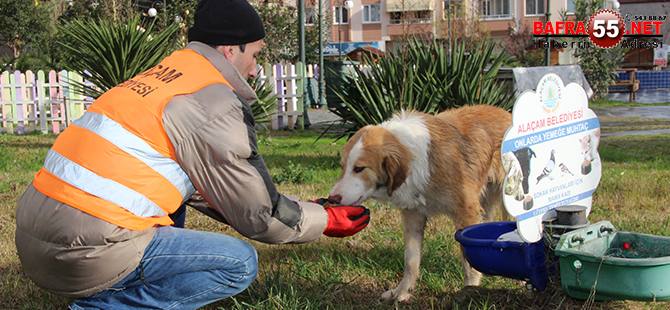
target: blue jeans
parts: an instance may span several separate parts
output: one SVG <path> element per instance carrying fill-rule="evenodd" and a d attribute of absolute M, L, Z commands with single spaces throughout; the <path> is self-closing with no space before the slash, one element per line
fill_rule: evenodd
<path fill-rule="evenodd" d="M 248 287 L 256 278 L 258 271 L 257 253 L 253 247 L 245 241 L 222 234 L 177 228 L 170 226 L 164 226 L 158 228 L 155 236 L 146 249 L 139 266 L 125 278 L 106 290 L 70 304 L 70 309 L 76 310 L 103 309 L 194 309 L 239 293 Z"/>

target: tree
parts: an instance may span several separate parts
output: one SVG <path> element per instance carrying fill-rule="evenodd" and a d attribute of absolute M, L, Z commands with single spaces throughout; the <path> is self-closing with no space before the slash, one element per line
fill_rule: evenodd
<path fill-rule="evenodd" d="M 299 48 L 297 8 L 285 5 L 282 3 L 272 3 L 265 1 L 251 0 L 250 2 L 259 13 L 265 25 L 266 36 L 265 40 L 266 46 L 258 62 L 272 64 L 282 62 L 289 62 L 294 63 L 298 61 Z M 307 63 L 316 63 L 318 60 L 318 50 L 319 46 L 318 35 L 318 26 L 311 26 L 305 27 L 305 50 Z M 324 33 L 329 33 L 330 17 L 324 20 Z M 324 35 L 324 45 L 328 42 L 327 37 L 329 36 Z M 330 16 L 328 13 L 323 16 Z"/>
<path fill-rule="evenodd" d="M 34 0 L 0 0 L 0 35 L 4 37 L 6 41 L 6 45 L 13 50 L 14 57 L 18 57 L 24 48 L 37 41 L 50 32 L 51 23 L 50 12 L 50 5 L 47 3 L 37 2 Z"/>
<path fill-rule="evenodd" d="M 546 62 L 544 49 L 538 48 L 529 49 L 529 47 L 534 45 L 534 35 L 528 24 L 526 24 L 519 22 L 516 26 L 511 28 L 509 36 L 506 37 L 501 40 L 500 45 L 504 52 L 518 60 L 519 65 L 527 67 L 540 66 L 544 66 Z"/>
<path fill-rule="evenodd" d="M 608 87 L 614 84 L 615 78 L 615 71 L 620 65 L 626 50 L 618 46 L 609 49 L 605 49 L 589 44 L 588 39 L 580 39 L 580 46 L 590 46 L 587 48 L 577 48 L 574 52 L 575 57 L 579 59 L 578 63 L 581 67 L 587 80 L 594 91 L 594 98 L 600 98 L 605 97 L 608 93 Z M 602 1 L 598 0 L 575 0 L 575 15 L 576 21 L 582 21 L 586 26 L 591 15 L 595 13 L 602 8 Z M 568 18 L 563 11 L 561 15 L 564 21 Z"/>
<path fill-rule="evenodd" d="M 298 33 L 297 8 L 285 4 L 281 1 L 275 2 L 264 0 L 248 0 L 258 12 L 265 25 L 266 35 L 266 47 L 263 53 L 259 58 L 259 63 L 263 64 L 267 63 L 292 62 L 298 62 Z M 178 35 L 181 45 L 186 46 L 188 30 L 193 24 L 194 13 L 197 6 L 198 0 L 166 0 L 165 15 L 161 12 L 163 4 L 161 1 L 153 2 L 146 0 L 139 0 L 138 7 L 146 17 L 146 10 L 150 7 L 147 3 L 157 6 L 160 12 L 153 18 L 148 17 L 144 18 L 157 22 L 153 31 L 160 32 L 174 21 L 181 25 Z M 305 27 L 306 59 L 307 63 L 315 63 L 317 59 L 318 47 L 318 27 Z M 327 19 L 325 24 L 329 25 L 330 19 Z M 327 32 L 328 28 L 323 30 Z"/>
<path fill-rule="evenodd" d="M 478 7 L 479 1 L 459 1 L 447 0 L 449 4 L 449 10 L 444 12 L 446 20 L 438 19 L 436 29 L 441 38 L 446 38 L 451 46 L 456 46 L 462 44 L 466 46 L 476 46 L 490 37 L 490 34 L 486 27 L 486 23 L 482 18 Z"/>
<path fill-rule="evenodd" d="M 167 10 L 168 14 L 164 15 L 170 17 L 176 22 L 180 24 L 180 28 L 177 34 L 179 45 L 183 47 L 188 43 L 187 36 L 188 30 L 193 24 L 193 20 L 195 11 L 198 1 L 196 0 L 173 0 L 168 2 L 168 6 Z M 173 23 L 165 17 L 168 24 Z M 159 27 L 156 29 L 160 30 L 163 28 Z"/>
<path fill-rule="evenodd" d="M 95 0 L 72 0 L 67 3 L 67 5 L 62 8 L 58 19 L 62 22 L 68 22 L 77 19 L 90 18 L 92 19 L 107 18 L 107 8 L 104 2 L 102 3 Z"/>

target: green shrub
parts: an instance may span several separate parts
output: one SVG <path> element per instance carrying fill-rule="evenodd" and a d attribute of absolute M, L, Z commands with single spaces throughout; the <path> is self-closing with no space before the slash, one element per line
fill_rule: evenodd
<path fill-rule="evenodd" d="M 0 73 L 4 72 L 5 71 L 10 71 L 14 70 L 12 69 L 17 58 L 7 55 L 6 56 L 0 57 Z"/>
<path fill-rule="evenodd" d="M 66 65 L 68 69 L 77 72 L 97 87 L 74 83 L 80 92 L 95 98 L 115 86 L 156 65 L 177 48 L 175 33 L 180 29 L 178 23 L 174 23 L 159 33 L 155 33 L 154 29 L 155 23 L 142 24 L 137 16 L 126 21 L 85 19 L 74 20 L 59 27 L 60 31 L 76 42 L 74 45 L 63 45 L 76 56 Z M 272 86 L 267 81 L 262 83 L 257 79 L 249 79 L 249 83 L 255 90 L 259 101 L 251 107 L 258 124 L 263 124 L 271 121 L 271 116 L 277 108 L 277 95 L 272 94 Z"/>
<path fill-rule="evenodd" d="M 400 54 L 381 57 L 378 61 L 368 61 L 371 65 L 362 69 L 354 65 L 354 77 L 348 76 L 340 77 L 340 86 L 332 90 L 343 100 L 344 106 L 332 110 L 343 119 L 343 124 L 350 125 L 349 132 L 353 132 L 366 125 L 378 124 L 386 120 L 394 113 L 402 109 L 409 110 L 414 109 L 428 113 L 436 113 L 452 108 L 468 105 L 488 104 L 508 109 L 513 106 L 513 94 L 506 85 L 500 82 L 496 77 L 504 56 L 494 57 L 493 52 L 495 46 L 491 41 L 485 40 L 470 50 L 463 44 L 456 45 L 452 53 L 436 41 L 428 43 L 415 39 L 408 43 L 406 50 Z"/>
<path fill-rule="evenodd" d="M 13 57 L 9 55 L 0 57 L 0 73 L 7 71 L 11 72 L 15 71 L 19 71 L 23 73 L 29 70 L 33 72 L 36 72 L 40 70 L 48 71 L 52 69 L 48 63 L 39 55 L 31 52 L 27 53 L 23 53 L 17 57 Z"/>
<path fill-rule="evenodd" d="M 58 30 L 64 33 L 77 43 L 73 45 L 64 45 L 73 56 L 72 61 L 66 64 L 66 68 L 77 73 L 98 87 L 96 88 L 83 84 L 73 83 L 83 94 L 96 98 L 106 91 L 119 84 L 156 65 L 168 55 L 177 48 L 174 34 L 179 30 L 179 23 L 174 23 L 159 33 L 153 33 L 154 23 L 143 25 L 138 16 L 127 20 L 102 20 L 84 19 L 74 20 L 58 27 Z"/>
<path fill-rule="evenodd" d="M 288 161 L 288 165 L 284 167 L 283 166 L 277 170 L 277 172 L 272 174 L 272 178 L 275 184 L 285 184 L 289 183 L 298 184 L 305 184 L 311 182 L 313 178 L 315 172 L 313 168 L 303 166 L 299 163 L 295 165 L 292 161 Z"/>

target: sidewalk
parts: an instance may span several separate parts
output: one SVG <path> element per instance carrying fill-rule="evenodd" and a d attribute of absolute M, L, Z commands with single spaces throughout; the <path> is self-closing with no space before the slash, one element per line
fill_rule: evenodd
<path fill-rule="evenodd" d="M 590 108 L 595 112 L 597 116 L 616 116 L 629 117 L 652 118 L 659 118 L 663 119 L 670 118 L 670 105 L 664 106 L 654 106 L 651 105 L 647 106 L 635 106 L 629 107 L 625 106 L 617 107 L 596 107 Z M 308 110 L 308 116 L 312 124 L 328 124 L 339 119 L 339 117 L 326 109 L 321 109 L 317 110 Z M 668 100 L 670 103 L 670 96 Z M 670 95 L 670 90 L 668 94 Z"/>
<path fill-rule="evenodd" d="M 654 106 L 651 105 L 647 106 L 633 106 L 603 107 L 596 107 L 590 108 L 595 112 L 597 116 L 614 116 L 629 117 L 652 118 L 656 118 L 663 119 L 670 118 L 670 105 L 666 106 Z"/>
<path fill-rule="evenodd" d="M 595 107 L 591 108 L 599 117 L 606 116 L 635 117 L 644 118 L 669 119 L 670 117 L 670 106 L 636 106 L 632 107 Z M 629 131 L 606 133 L 602 133 L 602 137 L 615 137 L 633 135 L 652 135 L 666 133 L 670 133 L 670 129 L 657 129 L 653 130 L 647 130 Z"/>
<path fill-rule="evenodd" d="M 670 119 L 670 105 L 663 106 L 647 105 L 638 106 L 600 107 L 594 107 L 590 108 L 600 117 L 607 116 L 631 117 L 665 119 Z M 326 109 L 320 109 L 318 110 L 309 110 L 308 115 L 311 125 L 329 125 L 340 118 Z M 665 133 L 670 133 L 670 128 L 668 129 L 663 129 L 619 132 L 603 134 L 603 137 L 634 135 L 645 135 Z M 666 98 L 665 101 L 656 101 L 653 103 L 659 103 L 670 102 L 670 89 L 666 92 L 654 91 L 653 94 L 646 94 L 645 98 L 651 98 L 651 95 L 658 95 L 660 92 L 664 97 L 656 97 L 659 98 Z M 642 96 L 637 98 L 640 100 Z"/>
<path fill-rule="evenodd" d="M 636 100 L 633 101 L 636 103 L 670 103 L 670 89 L 664 89 L 662 90 L 640 90 L 636 92 Z M 609 93 L 607 97 L 612 100 L 627 102 L 629 101 L 629 93 Z"/>
<path fill-rule="evenodd" d="M 312 109 L 308 110 L 308 115 L 309 121 L 311 125 L 330 125 L 334 121 L 336 121 L 340 119 L 338 116 L 331 112 L 327 109 L 323 108 L 324 109 L 318 109 L 314 110 Z"/>

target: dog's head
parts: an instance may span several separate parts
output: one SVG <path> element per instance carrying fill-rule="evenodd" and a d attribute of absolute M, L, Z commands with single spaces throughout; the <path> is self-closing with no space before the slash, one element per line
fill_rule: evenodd
<path fill-rule="evenodd" d="M 369 125 L 359 130 L 345 145 L 341 153 L 341 158 L 340 162 L 342 169 L 340 176 L 330 193 L 329 200 L 342 205 L 357 205 L 370 198 L 388 199 L 405 181 L 410 172 L 409 164 L 413 155 L 405 145 L 401 143 L 397 137 L 387 130 L 378 126 Z"/>

